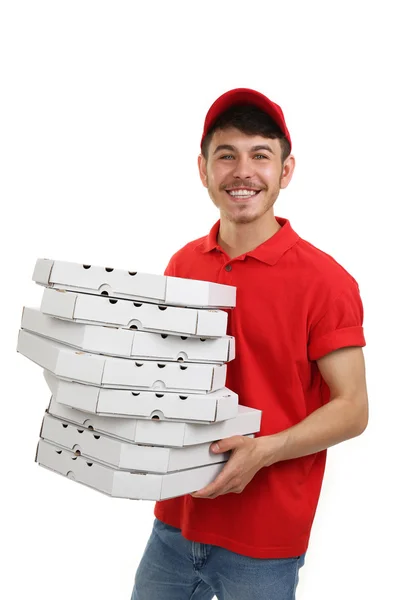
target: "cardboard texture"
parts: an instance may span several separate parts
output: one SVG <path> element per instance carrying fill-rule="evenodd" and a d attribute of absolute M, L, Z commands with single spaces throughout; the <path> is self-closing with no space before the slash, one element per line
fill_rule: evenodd
<path fill-rule="evenodd" d="M 43 420 L 40 437 L 84 457 L 98 461 L 119 469 L 158 473 L 164 473 L 227 461 L 230 453 L 214 454 L 210 450 L 210 444 L 206 443 L 180 448 L 171 448 L 155 446 L 146 446 L 122 441 L 107 435 L 97 433 L 84 427 L 72 424 L 46 414 Z"/>
<path fill-rule="evenodd" d="M 223 310 L 215 310 L 188 308 L 160 305 L 106 297 L 49 288 L 44 288 L 42 298 L 40 310 L 44 313 L 58 318 L 71 320 L 82 323 L 95 324 L 109 324 L 115 326 L 153 332 L 170 333 L 178 335 L 190 335 L 204 337 L 218 337 L 226 335 L 228 313 Z"/>
<path fill-rule="evenodd" d="M 217 307 L 230 308 L 236 305 L 236 287 L 210 282 L 148 274 L 97 266 L 45 259 L 38 259 L 34 270 L 33 279 L 38 284 L 59 289 L 68 289 L 74 291 L 131 299 L 142 299 L 150 302 L 168 304 L 174 306 Z"/>
<path fill-rule="evenodd" d="M 260 429 L 262 411 L 239 405 L 238 395 L 225 387 L 227 363 L 235 358 L 235 339 L 226 335 L 228 312 L 236 303 L 236 287 L 210 282 L 142 273 L 38 258 L 32 279 L 44 288 L 40 310 L 24 307 L 18 340 L 17 351 L 42 367 L 52 397 L 43 419 L 36 456 L 39 465 L 113 497 L 156 501 L 180 496 L 197 490 L 212 482 L 224 466 L 230 454 L 215 455 L 210 450 L 210 443 L 234 435 L 254 437 Z"/>
<path fill-rule="evenodd" d="M 128 359 L 92 354 L 74 350 L 64 345 L 20 329 L 18 341 L 17 351 L 55 375 L 62 378 L 108 388 L 137 389 L 152 389 L 179 392 L 205 393 L 223 388 L 226 380 L 226 365 L 193 364 L 193 363 L 182 364 L 170 362 L 148 361 L 143 360 L 137 361 Z"/>
<path fill-rule="evenodd" d="M 128 418 L 116 418 L 92 415 L 58 403 L 52 397 L 48 409 L 48 413 L 61 419 L 77 425 L 82 425 L 87 428 L 91 427 L 96 432 L 112 436 L 125 441 L 159 446 L 180 447 L 210 442 L 235 435 L 245 435 L 259 432 L 262 411 L 239 405 L 237 417 L 217 423 L 205 424 L 151 420 L 143 420 Z"/>
<path fill-rule="evenodd" d="M 54 376 L 48 371 L 44 370 L 44 377 L 56 402 L 89 413 L 112 417 L 131 417 L 141 419 L 154 419 L 190 422 L 210 423 L 221 421 L 235 417 L 238 413 L 238 395 L 227 388 L 205 394 L 182 394 L 146 391 L 139 391 L 108 389 L 101 388 L 60 379 Z"/>
<path fill-rule="evenodd" d="M 193 492 L 212 482 L 224 467 L 224 462 L 165 474 L 135 473 L 114 469 L 98 462 L 86 459 L 44 440 L 40 440 L 37 447 L 36 462 L 42 466 L 113 497 L 148 500 L 161 500 L 176 497 Z"/>
<path fill-rule="evenodd" d="M 34 308 L 24 307 L 21 324 L 23 329 L 86 352 L 136 359 L 190 362 L 218 364 L 223 364 L 234 359 L 235 353 L 234 337 L 226 336 L 217 339 L 195 338 L 187 338 L 165 334 L 160 334 L 103 326 L 82 324 L 65 321 L 49 316 Z"/>

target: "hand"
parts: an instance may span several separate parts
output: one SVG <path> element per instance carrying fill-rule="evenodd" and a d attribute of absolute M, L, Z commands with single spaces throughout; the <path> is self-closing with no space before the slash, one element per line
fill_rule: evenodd
<path fill-rule="evenodd" d="M 211 445 L 211 451 L 214 453 L 222 453 L 231 450 L 231 455 L 223 469 L 212 483 L 190 495 L 195 498 L 206 498 L 213 499 L 220 495 L 231 493 L 241 493 L 248 483 L 252 480 L 255 475 L 264 465 L 264 456 L 261 446 L 259 442 L 260 438 L 252 438 L 238 435 L 223 439 Z"/>

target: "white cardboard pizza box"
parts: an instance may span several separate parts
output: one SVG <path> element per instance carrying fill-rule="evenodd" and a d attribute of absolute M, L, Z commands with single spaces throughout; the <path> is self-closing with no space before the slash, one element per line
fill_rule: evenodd
<path fill-rule="evenodd" d="M 153 419 L 193 422 L 209 423 L 221 421 L 235 417 L 238 413 L 238 395 L 227 388 L 204 394 L 183 394 L 147 391 L 139 391 L 108 389 L 98 387 L 60 379 L 56 377 L 48 371 L 44 370 L 44 377 L 56 402 L 85 412 L 112 417 L 131 417 L 141 419 Z"/>
<path fill-rule="evenodd" d="M 77 425 L 82 425 L 99 433 L 104 433 L 125 441 L 159 446 L 180 447 L 210 442 L 235 435 L 245 435 L 259 432 L 260 428 L 262 411 L 241 405 L 238 406 L 238 413 L 236 417 L 216 423 L 208 424 L 189 423 L 152 420 L 144 420 L 129 418 L 116 418 L 92 415 L 56 402 L 52 397 L 48 409 L 49 414 Z"/>
<path fill-rule="evenodd" d="M 154 333 L 97 325 L 89 325 L 66 321 L 49 316 L 34 308 L 24 307 L 22 317 L 21 328 L 36 334 L 79 349 L 86 352 L 140 359 L 190 362 L 220 364 L 233 360 L 235 356 L 235 346 L 233 337 L 229 336 L 213 339 L 194 337 L 175 336 L 159 333 Z"/>
<path fill-rule="evenodd" d="M 18 340 L 17 351 L 55 375 L 62 378 L 108 388 L 135 389 L 161 389 L 166 391 L 204 393 L 224 388 L 226 379 L 226 365 L 219 365 L 149 361 L 142 360 L 138 361 L 125 358 L 120 358 L 82 352 L 24 330 L 20 330 Z"/>
<path fill-rule="evenodd" d="M 234 308 L 236 301 L 236 287 L 210 282 L 160 275 L 141 273 L 105 267 L 95 266 L 63 261 L 57 261 L 46 259 L 37 259 L 32 280 L 41 285 L 81 292 L 104 295 L 111 297 L 146 300 L 150 302 L 166 304 L 175 306 L 214 307 Z"/>
<path fill-rule="evenodd" d="M 44 440 L 39 440 L 36 456 L 36 462 L 44 467 L 113 497 L 148 500 L 161 500 L 180 496 L 191 493 L 204 487 L 213 481 L 223 468 L 225 463 L 219 463 L 163 474 L 157 474 L 117 470 L 95 461 L 90 461 L 84 458 Z"/>
<path fill-rule="evenodd" d="M 226 452 L 222 454 L 213 454 L 210 449 L 210 443 L 205 443 L 179 448 L 174 448 L 146 445 L 141 445 L 122 441 L 107 435 L 98 433 L 78 425 L 72 424 L 45 413 L 41 428 L 40 437 L 86 458 L 95 460 L 106 464 L 112 467 L 124 470 L 133 470 L 157 473 L 164 473 L 202 466 L 219 462 L 224 462 L 228 460 L 230 453 Z"/>
<path fill-rule="evenodd" d="M 228 313 L 223 310 L 200 309 L 169 306 L 111 298 L 44 287 L 40 309 L 44 313 L 58 318 L 91 324 L 106 324 L 138 330 L 167 333 L 172 333 L 178 335 L 192 335 L 204 337 L 219 337 L 226 334 Z"/>

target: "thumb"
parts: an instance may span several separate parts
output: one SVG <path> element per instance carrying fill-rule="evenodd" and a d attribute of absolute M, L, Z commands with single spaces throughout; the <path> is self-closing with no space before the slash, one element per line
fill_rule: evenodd
<path fill-rule="evenodd" d="M 219 442 L 215 442 L 210 446 L 211 450 L 215 453 L 221 452 L 221 439 Z"/>
<path fill-rule="evenodd" d="M 241 436 L 234 436 L 219 440 L 211 445 L 211 451 L 214 453 L 219 453 L 226 452 L 235 448 L 241 443 Z"/>

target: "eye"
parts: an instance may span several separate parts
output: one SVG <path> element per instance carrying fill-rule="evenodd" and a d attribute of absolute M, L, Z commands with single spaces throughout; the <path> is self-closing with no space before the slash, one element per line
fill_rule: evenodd
<path fill-rule="evenodd" d="M 227 159 L 229 160 L 234 158 L 233 155 L 223 155 L 219 158 L 222 159 Z"/>
<path fill-rule="evenodd" d="M 258 159 L 263 158 L 268 159 L 268 157 L 264 155 L 260 154 L 257 154 L 253 157 Z"/>

